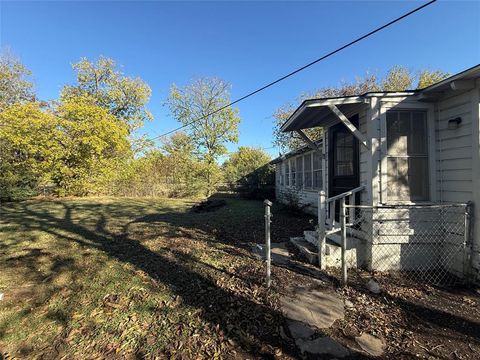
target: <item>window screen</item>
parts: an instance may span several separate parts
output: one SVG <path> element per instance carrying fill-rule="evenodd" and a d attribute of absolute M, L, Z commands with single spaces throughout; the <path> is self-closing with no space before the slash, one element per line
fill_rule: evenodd
<path fill-rule="evenodd" d="M 304 155 L 304 187 L 307 188 L 312 188 L 312 155 L 311 153 Z"/>
<path fill-rule="evenodd" d="M 302 188 L 303 186 L 303 156 L 300 156 L 296 158 L 296 187 L 298 188 Z"/>
<path fill-rule="evenodd" d="M 428 156 L 427 121 L 426 112 L 418 111 L 392 111 L 387 111 L 387 196 L 389 200 L 410 201 L 417 201 L 428 200 L 428 195 L 429 191 L 428 186 L 429 181 L 428 170 Z"/>
<path fill-rule="evenodd" d="M 316 151 L 316 152 L 313 153 L 313 188 L 317 189 L 321 189 L 323 185 L 322 182 L 323 181 L 322 174 L 322 162 L 321 158 L 320 153 Z"/>

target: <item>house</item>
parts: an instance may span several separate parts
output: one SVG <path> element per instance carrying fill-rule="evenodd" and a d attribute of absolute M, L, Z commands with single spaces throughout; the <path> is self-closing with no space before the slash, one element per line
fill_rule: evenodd
<path fill-rule="evenodd" d="M 276 195 L 278 200 L 295 204 L 308 212 L 318 214 L 319 221 L 316 232 L 306 232 L 303 240 L 315 245 L 321 267 L 342 265 L 345 274 L 347 266 L 378 270 L 432 271 L 443 276 L 452 275 L 462 278 L 480 278 L 480 81 L 480 64 L 421 90 L 394 92 L 371 92 L 356 96 L 305 100 L 283 125 L 280 131 L 297 133 L 305 140 L 306 146 L 281 156 L 273 161 L 276 166 Z M 323 127 L 323 138 L 314 142 L 306 136 L 303 129 Z"/>

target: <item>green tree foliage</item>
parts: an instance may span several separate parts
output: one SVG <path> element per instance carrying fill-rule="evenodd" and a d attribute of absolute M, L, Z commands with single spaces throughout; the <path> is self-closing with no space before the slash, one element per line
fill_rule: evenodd
<path fill-rule="evenodd" d="M 35 103 L 19 103 L 10 106 L 0 113 L 0 200 L 6 200 L 23 199 L 36 194 L 38 186 L 44 186 L 50 183 L 52 174 L 57 164 L 58 157 L 64 152 L 63 143 L 63 133 L 60 129 L 58 118 L 51 114 L 45 112 Z"/>
<path fill-rule="evenodd" d="M 385 78 L 381 83 L 381 89 L 384 91 L 403 91 L 411 89 L 413 85 L 415 78 L 412 72 L 408 68 L 398 65 L 394 65 L 388 72 Z"/>
<path fill-rule="evenodd" d="M 1 149 L 0 198 L 9 200 L 21 198 L 36 194 L 40 190 L 50 186 L 60 195 L 83 195 L 97 193 L 111 180 L 122 159 L 130 153 L 126 127 L 105 110 L 80 98 L 63 103 L 53 112 L 42 109 L 37 103 L 13 104 L 0 113 L 0 145 Z"/>
<path fill-rule="evenodd" d="M 225 174 L 225 179 L 230 185 L 235 185 L 244 178 L 269 162 L 271 159 L 270 155 L 260 148 L 241 146 L 236 152 L 232 153 L 223 165 L 223 167 Z"/>
<path fill-rule="evenodd" d="M 11 52 L 5 51 L 0 54 L 0 111 L 4 110 L 7 106 L 17 103 L 34 100 L 33 85 L 29 79 L 31 73 L 24 64 L 22 64 Z"/>
<path fill-rule="evenodd" d="M 94 99 L 95 104 L 107 110 L 112 115 L 127 125 L 130 133 L 143 125 L 144 121 L 152 119 L 152 114 L 145 108 L 151 96 L 151 89 L 142 79 L 125 76 L 118 68 L 114 60 L 104 57 L 100 57 L 95 63 L 86 58 L 82 58 L 79 62 L 72 66 L 77 75 L 77 84 L 70 86 L 65 86 L 61 95 L 62 100 L 67 100 L 71 97 L 75 98 L 88 96 Z"/>
<path fill-rule="evenodd" d="M 431 71 L 433 70 L 424 70 L 420 72 L 417 87 L 417 89 L 422 89 L 439 82 L 445 79 L 450 76 L 450 74 L 439 70 Z"/>
<path fill-rule="evenodd" d="M 215 78 L 201 78 L 182 88 L 172 85 L 167 103 L 173 117 L 181 123 L 187 126 L 188 135 L 201 159 L 205 162 L 204 173 L 207 186 L 207 196 L 211 193 L 221 178 L 220 169 L 217 164 L 218 158 L 226 153 L 226 143 L 238 141 L 238 124 L 240 120 L 237 109 L 229 107 L 216 111 L 230 103 L 230 85 L 221 79 Z"/>
<path fill-rule="evenodd" d="M 120 121 L 106 110 L 90 102 L 89 98 L 78 97 L 80 98 L 70 98 L 58 107 L 57 112 L 66 139 L 64 143 L 65 150 L 61 159 L 61 167 L 53 174 L 52 178 L 62 195 L 85 195 L 103 192 L 108 183 L 112 180 L 124 161 L 130 154 L 130 145 L 127 139 L 128 131 L 127 126 Z"/>
<path fill-rule="evenodd" d="M 230 156 L 228 160 L 224 163 L 223 167 L 225 175 L 225 179 L 232 189 L 236 189 L 245 196 L 250 197 L 269 197 L 274 184 L 274 171 L 273 166 L 269 165 L 271 158 L 264 150 L 252 147 L 239 147 L 239 149 Z"/>

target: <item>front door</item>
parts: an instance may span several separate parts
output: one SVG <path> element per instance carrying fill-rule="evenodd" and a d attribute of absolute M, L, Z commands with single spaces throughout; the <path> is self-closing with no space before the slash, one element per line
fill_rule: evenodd
<path fill-rule="evenodd" d="M 328 154 L 329 166 L 329 197 L 335 196 L 350 190 L 359 186 L 360 182 L 359 175 L 359 142 L 347 128 L 341 123 L 334 126 L 329 129 L 329 150 Z M 358 126 L 358 114 L 349 119 L 353 125 Z"/>

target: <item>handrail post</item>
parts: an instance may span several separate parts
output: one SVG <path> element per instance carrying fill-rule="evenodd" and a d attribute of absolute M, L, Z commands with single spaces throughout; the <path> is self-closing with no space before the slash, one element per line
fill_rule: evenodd
<path fill-rule="evenodd" d="M 340 204 L 340 212 L 341 234 L 341 255 L 342 277 L 342 284 L 344 287 L 347 283 L 347 274 L 346 251 L 347 244 L 346 225 L 346 214 L 345 201 L 345 197 L 342 197 Z"/>
<path fill-rule="evenodd" d="M 273 203 L 268 200 L 264 200 L 265 212 L 265 248 L 266 270 L 266 287 L 269 288 L 271 284 L 271 256 L 270 231 L 271 215 L 270 208 Z"/>
<path fill-rule="evenodd" d="M 324 190 L 319 191 L 318 215 L 318 258 L 319 266 L 322 271 L 326 269 L 325 253 L 326 253 L 325 249 L 326 245 L 326 236 L 325 238 L 326 232 L 325 226 L 326 214 L 326 205 L 325 201 L 326 195 Z"/>

